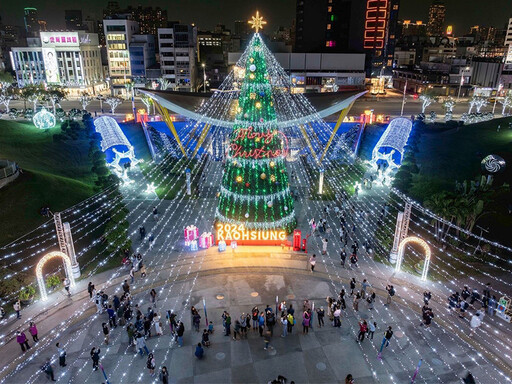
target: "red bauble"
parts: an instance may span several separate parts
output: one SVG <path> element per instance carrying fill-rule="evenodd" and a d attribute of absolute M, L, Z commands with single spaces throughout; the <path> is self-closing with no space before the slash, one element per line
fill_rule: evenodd
<path fill-rule="evenodd" d="M 250 183 L 245 183 L 245 185 L 248 189 L 250 187 Z"/>

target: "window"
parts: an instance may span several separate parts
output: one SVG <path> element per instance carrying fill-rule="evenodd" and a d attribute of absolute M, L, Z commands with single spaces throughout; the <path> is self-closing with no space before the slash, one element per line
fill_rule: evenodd
<path fill-rule="evenodd" d="M 329 13 L 332 12 L 332 6 L 328 6 L 327 10 L 328 10 Z"/>
<path fill-rule="evenodd" d="M 126 30 L 124 25 L 107 25 L 107 32 L 124 32 Z"/>
<path fill-rule="evenodd" d="M 327 30 L 331 30 L 331 24 L 329 24 L 331 23 L 327 24 Z"/>
<path fill-rule="evenodd" d="M 125 34 L 108 34 L 107 36 L 107 40 L 125 40 Z"/>
<path fill-rule="evenodd" d="M 398 10 L 399 9 L 399 5 L 398 4 L 394 4 L 396 5 L 393 5 L 393 10 Z"/>

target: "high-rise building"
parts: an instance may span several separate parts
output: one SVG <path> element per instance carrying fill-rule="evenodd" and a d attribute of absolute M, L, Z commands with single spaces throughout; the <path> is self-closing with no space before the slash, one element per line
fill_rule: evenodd
<path fill-rule="evenodd" d="M 361 0 L 303 0 L 297 1 L 296 14 L 295 39 L 295 52 L 323 52 L 327 53 L 346 52 L 363 52 L 363 44 L 364 24 L 362 21 L 365 16 L 365 1 Z"/>
<path fill-rule="evenodd" d="M 506 64 L 512 64 L 512 16 L 509 20 L 508 27 L 506 32 L 505 41 L 505 45 L 507 54 L 505 60 Z"/>
<path fill-rule="evenodd" d="M 156 64 L 155 47 L 155 39 L 152 34 L 136 35 L 132 35 L 132 39 L 129 46 L 131 73 L 133 79 L 136 86 L 145 86 L 147 79 L 147 69 L 155 65 Z"/>
<path fill-rule="evenodd" d="M 139 23 L 140 34 L 149 34 L 154 35 L 156 40 L 157 32 L 158 28 L 162 28 L 166 27 L 167 23 L 167 11 L 157 7 L 154 9 L 151 7 L 143 7 L 140 5 L 136 8 L 129 7 L 126 11 L 122 11 L 131 14 L 131 19 Z"/>
<path fill-rule="evenodd" d="M 427 27 L 427 34 L 430 36 L 442 36 L 444 31 L 444 25 L 445 21 L 446 9 L 444 2 L 440 0 L 434 0 L 429 9 L 429 17 Z"/>
<path fill-rule="evenodd" d="M 171 27 L 158 29 L 158 40 L 160 56 L 160 64 L 162 76 L 171 83 L 170 88 L 175 90 L 184 91 L 195 91 L 196 80 L 197 42 L 197 28 L 191 25 L 175 23 Z"/>
<path fill-rule="evenodd" d="M 125 93 L 125 84 L 130 83 L 132 79 L 129 46 L 133 36 L 139 32 L 139 27 L 137 22 L 125 19 L 105 19 L 103 23 L 107 51 L 109 74 L 111 87 L 114 94 L 121 94 Z"/>
<path fill-rule="evenodd" d="M 40 31 L 40 27 L 38 21 L 38 13 L 36 8 L 31 7 L 28 7 L 24 8 L 24 17 L 25 29 L 27 33 L 27 36 L 37 36 L 38 32 Z"/>
<path fill-rule="evenodd" d="M 82 11 L 80 10 L 65 10 L 65 17 L 66 29 L 70 31 L 74 31 L 83 30 L 84 28 L 82 17 Z"/>
<path fill-rule="evenodd" d="M 399 14 L 399 0 L 367 0 L 366 7 L 365 27 L 363 44 L 364 48 L 367 53 L 367 72 L 368 76 L 376 76 L 382 74 L 383 71 L 388 72 L 392 69 L 396 40 L 399 33 L 398 12 Z"/>

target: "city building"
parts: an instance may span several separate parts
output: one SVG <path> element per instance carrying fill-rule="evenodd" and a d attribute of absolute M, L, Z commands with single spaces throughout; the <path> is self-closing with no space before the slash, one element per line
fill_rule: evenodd
<path fill-rule="evenodd" d="M 343 89 L 363 89 L 365 82 L 365 53 L 359 53 L 331 54 L 327 53 L 275 53 L 275 57 L 284 70 L 289 74 L 291 82 L 295 86 L 291 91 L 295 93 L 314 92 L 333 92 Z M 235 65 L 242 53 L 240 52 L 230 52 L 228 56 L 228 64 L 231 66 Z"/>
<path fill-rule="evenodd" d="M 295 40 L 295 52 L 319 52 L 331 53 L 354 52 L 363 52 L 363 46 L 364 22 L 366 1 L 360 0 L 328 0 L 323 2 L 316 0 L 297 0 L 296 15 Z"/>
<path fill-rule="evenodd" d="M 25 45 L 24 28 L 20 26 L 9 25 L 5 25 L 0 23 L 0 66 L 5 70 L 11 71 L 11 62 L 10 58 L 9 53 L 12 47 L 22 46 Z"/>
<path fill-rule="evenodd" d="M 160 56 L 160 65 L 162 77 L 167 79 L 170 83 L 170 89 L 181 91 L 196 91 L 197 69 L 196 63 L 197 59 L 197 28 L 191 25 L 175 23 L 168 28 L 158 28 L 158 41 Z"/>
<path fill-rule="evenodd" d="M 157 29 L 166 27 L 167 23 L 167 11 L 157 7 L 153 9 L 153 7 L 143 7 L 140 5 L 136 8 L 129 7 L 121 13 L 131 13 L 131 20 L 138 22 L 140 34 L 150 34 L 155 36 L 155 40 L 156 42 Z"/>
<path fill-rule="evenodd" d="M 81 31 L 65 32 L 40 32 L 40 39 L 34 39 L 29 47 L 13 47 L 11 51 L 11 59 L 17 82 L 20 87 L 30 84 L 43 83 L 49 85 L 59 85 L 67 88 L 68 93 L 75 96 L 85 92 L 94 94 L 106 88 L 104 80 L 97 34 L 92 34 Z"/>
<path fill-rule="evenodd" d="M 126 93 L 126 84 L 132 82 L 131 73 L 131 68 L 129 46 L 133 35 L 138 34 L 139 28 L 138 23 L 134 21 L 125 19 L 104 19 L 103 24 L 105 39 L 106 43 L 110 84 L 113 94 L 117 95 Z"/>
<path fill-rule="evenodd" d="M 414 49 L 403 50 L 401 49 L 397 49 L 394 51 L 393 68 L 411 67 L 415 64 L 416 60 L 416 50 Z"/>
<path fill-rule="evenodd" d="M 367 73 L 368 77 L 390 74 L 393 65 L 395 45 L 399 31 L 398 15 L 399 11 L 399 0 L 367 0 L 366 5 L 366 11 L 364 37 L 363 44 L 364 48 L 367 53 Z"/>
<path fill-rule="evenodd" d="M 444 2 L 439 0 L 434 0 L 431 5 L 429 9 L 429 17 L 427 27 L 427 34 L 430 36 L 439 36 L 443 35 L 446 12 L 446 8 Z"/>
<path fill-rule="evenodd" d="M 65 17 L 66 29 L 69 31 L 73 31 L 84 30 L 84 26 L 82 18 L 82 11 L 80 10 L 65 10 Z M 92 32 L 94 31 L 89 31 Z"/>
<path fill-rule="evenodd" d="M 507 52 L 506 59 L 505 57 L 505 62 L 508 64 L 512 64 L 512 16 L 509 20 L 507 29 L 505 37 L 505 45 Z"/>
<path fill-rule="evenodd" d="M 156 64 L 155 47 L 155 39 L 152 34 L 138 35 L 137 34 L 132 36 L 129 48 L 131 75 L 136 87 L 145 87 L 148 79 L 147 72 L 148 69 Z"/>
<path fill-rule="evenodd" d="M 403 20 L 398 22 L 399 30 L 401 25 L 400 37 L 413 36 L 427 36 L 427 26 L 421 21 L 412 22 L 411 20 Z"/>
<path fill-rule="evenodd" d="M 25 29 L 28 37 L 29 36 L 37 36 L 40 30 L 40 27 L 38 21 L 38 13 L 36 8 L 31 7 L 27 7 L 25 8 L 24 9 L 24 19 Z"/>

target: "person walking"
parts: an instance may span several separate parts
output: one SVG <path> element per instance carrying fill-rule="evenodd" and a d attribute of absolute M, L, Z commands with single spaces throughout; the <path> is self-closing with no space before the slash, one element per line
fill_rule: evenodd
<path fill-rule="evenodd" d="M 29 333 L 30 333 L 32 337 L 34 342 L 38 342 L 39 341 L 38 336 L 38 330 L 36 325 L 34 322 L 30 322 L 29 327 Z"/>
<path fill-rule="evenodd" d="M 366 297 L 366 289 L 371 286 L 368 282 L 365 278 L 361 284 L 361 295 L 362 299 L 365 299 Z"/>
<path fill-rule="evenodd" d="M 148 356 L 147 362 L 147 366 L 150 376 L 153 377 L 155 376 L 155 372 L 154 371 L 156 367 L 156 361 L 153 355 L 153 353 L 149 353 Z"/>
<path fill-rule="evenodd" d="M 264 334 L 264 343 L 265 345 L 264 350 L 265 350 L 269 349 L 267 348 L 274 349 L 270 344 L 272 335 L 271 336 L 271 332 L 267 330 Z"/>
<path fill-rule="evenodd" d="M 128 336 L 129 343 L 129 347 L 130 346 L 134 345 L 135 329 L 133 323 L 130 322 L 126 327 L 126 331 Z"/>
<path fill-rule="evenodd" d="M 477 328 L 481 326 L 482 321 L 480 316 L 480 312 L 478 311 L 471 317 L 470 324 L 471 330 L 469 336 L 472 337 L 475 332 L 476 332 Z"/>
<path fill-rule="evenodd" d="M 136 337 L 136 347 L 138 350 L 140 355 L 143 356 L 145 352 L 149 357 L 149 353 L 150 354 L 146 344 L 145 338 L 144 338 L 143 334 L 139 333 L 138 333 Z"/>
<path fill-rule="evenodd" d="M 237 337 L 240 332 L 240 322 L 237 318 L 235 321 L 233 333 L 233 340 L 237 341 Z"/>
<path fill-rule="evenodd" d="M 153 210 L 153 219 L 156 221 L 158 221 L 158 212 L 157 207 L 154 207 Z"/>
<path fill-rule="evenodd" d="M 156 307 L 157 295 L 156 291 L 154 290 L 156 289 L 152 289 L 150 292 L 150 299 L 153 305 L 153 307 Z"/>
<path fill-rule="evenodd" d="M 393 334 L 392 328 L 390 325 L 386 331 L 385 331 L 383 339 L 381 345 L 378 355 L 378 359 L 381 359 L 382 352 L 384 347 L 388 347 Z"/>
<path fill-rule="evenodd" d="M 109 305 L 107 311 L 108 316 L 109 320 L 109 325 L 112 329 L 113 328 L 117 327 L 116 317 L 116 313 L 112 306 L 113 305 Z"/>
<path fill-rule="evenodd" d="M 260 312 L 259 317 L 259 321 L 258 319 L 259 328 L 258 326 L 260 337 L 263 337 L 263 332 L 265 323 L 265 319 L 264 312 Z"/>
<path fill-rule="evenodd" d="M 161 322 L 161 317 L 159 313 L 155 313 L 155 314 L 153 317 L 153 323 L 155 327 L 155 331 L 157 336 L 159 336 L 163 335 L 162 323 Z"/>
<path fill-rule="evenodd" d="M 54 373 L 50 358 L 47 358 L 46 362 L 41 368 L 41 370 L 45 372 L 47 376 L 47 378 L 51 380 L 52 381 L 56 381 L 54 377 Z"/>
<path fill-rule="evenodd" d="M 68 297 L 72 296 L 71 295 L 70 290 L 70 280 L 66 277 L 63 282 L 65 290 L 66 290 Z"/>
<path fill-rule="evenodd" d="M 376 331 L 377 323 L 375 322 L 370 322 L 368 326 L 368 339 L 373 340 L 374 332 Z"/>
<path fill-rule="evenodd" d="M 365 337 L 366 331 L 367 333 L 368 328 L 366 320 L 361 319 L 359 322 L 359 332 L 357 340 L 359 342 L 363 342 Z"/>
<path fill-rule="evenodd" d="M 326 238 L 325 237 L 322 241 L 322 254 L 325 255 L 327 254 L 328 239 Z"/>
<path fill-rule="evenodd" d="M 21 309 L 21 305 L 20 300 L 18 300 L 14 303 L 13 308 L 16 313 L 17 319 L 20 319 L 21 317 L 21 313 L 20 315 Z"/>
<path fill-rule="evenodd" d="M 323 326 L 324 326 L 324 320 L 325 312 L 322 306 L 321 308 L 316 310 L 317 314 L 319 328 Z"/>
<path fill-rule="evenodd" d="M 354 290 L 356 287 L 356 279 L 354 278 L 352 278 L 350 282 L 350 288 L 351 290 L 350 295 L 352 296 L 354 292 Z"/>
<path fill-rule="evenodd" d="M 344 249 L 340 252 L 341 267 L 346 268 L 345 263 L 346 263 L 346 259 L 347 255 Z"/>
<path fill-rule="evenodd" d="M 341 309 L 337 306 L 335 306 L 335 310 L 333 312 L 333 325 L 338 328 L 341 327 Z"/>
<path fill-rule="evenodd" d="M 20 345 L 22 352 L 24 352 L 30 349 L 27 338 L 24 332 L 17 331 L 16 334 L 16 339 L 17 341 Z"/>
<path fill-rule="evenodd" d="M 180 321 L 176 332 L 177 335 L 178 347 L 182 347 L 183 345 L 183 337 L 185 329 L 182 321 Z"/>
<path fill-rule="evenodd" d="M 361 297 L 358 291 L 358 293 L 354 296 L 353 301 L 353 309 L 354 311 L 358 311 L 359 301 L 360 303 Z"/>
<path fill-rule="evenodd" d="M 209 337 L 209 333 L 207 329 L 204 329 L 202 336 L 202 342 L 201 340 L 203 346 L 209 347 L 210 345 Z"/>
<path fill-rule="evenodd" d="M 168 370 L 166 366 L 163 366 L 160 371 L 159 376 L 159 380 L 160 380 L 162 384 L 169 384 L 169 374 Z"/>
<path fill-rule="evenodd" d="M 93 347 L 90 352 L 90 354 L 93 364 L 93 370 L 96 371 L 98 370 L 98 366 L 100 358 L 99 356 L 101 352 L 100 348 Z"/>
<path fill-rule="evenodd" d="M 107 323 L 102 323 L 102 329 L 104 336 L 104 341 L 107 346 L 109 343 L 110 331 Z"/>
<path fill-rule="evenodd" d="M 56 347 L 58 352 L 59 358 L 59 364 L 61 367 L 65 367 L 67 365 L 66 362 L 66 352 L 64 348 L 62 347 L 60 347 L 60 343 L 56 343 Z"/>
<path fill-rule="evenodd" d="M 316 262 L 316 256 L 314 253 L 310 258 L 309 262 L 310 264 L 311 272 L 314 272 L 314 270 Z"/>
<path fill-rule="evenodd" d="M 193 316 L 192 319 L 193 325 L 196 332 L 199 332 L 200 323 L 201 317 L 197 311 L 196 311 Z"/>

